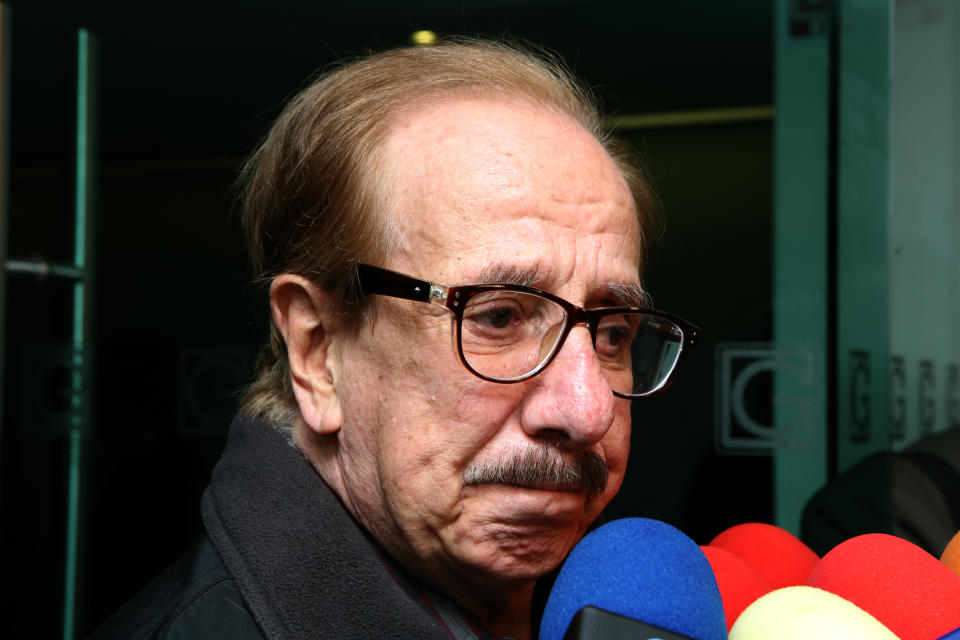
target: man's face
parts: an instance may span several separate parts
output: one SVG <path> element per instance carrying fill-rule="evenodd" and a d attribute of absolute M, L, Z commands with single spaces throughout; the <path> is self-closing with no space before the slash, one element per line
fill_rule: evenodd
<path fill-rule="evenodd" d="M 497 585 L 526 583 L 556 567 L 621 485 L 629 450 L 630 402 L 613 396 L 598 367 L 587 327 L 574 327 L 553 363 L 535 378 L 516 384 L 497 384 L 474 377 L 457 361 L 452 314 L 435 305 L 380 297 L 376 318 L 354 338 L 332 342 L 338 365 L 335 383 L 344 418 L 339 435 L 338 459 L 348 507 L 400 563 L 428 582 Z M 539 274 L 534 284 L 585 308 L 615 305 L 608 283 L 638 284 L 639 230 L 631 195 L 620 173 L 596 140 L 571 119 L 520 102 L 452 98 L 432 102 L 402 116 L 384 144 L 385 192 L 390 194 L 388 212 L 403 231 L 399 248 L 383 267 L 447 285 L 474 284 L 492 269 Z M 610 476 L 604 491 L 521 488 L 496 484 L 466 485 L 463 474 L 469 467 L 481 468 L 539 448 L 547 450 L 552 459 L 568 463 L 585 450 L 600 456 Z"/>

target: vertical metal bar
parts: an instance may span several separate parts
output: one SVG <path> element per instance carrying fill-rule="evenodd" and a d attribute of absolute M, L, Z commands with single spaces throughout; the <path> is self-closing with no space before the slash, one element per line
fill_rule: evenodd
<path fill-rule="evenodd" d="M 839 171 L 840 121 L 841 29 L 842 12 L 839 1 L 830 1 L 829 8 L 827 110 L 827 146 L 826 257 L 828 278 L 826 284 L 826 302 L 828 325 L 826 336 L 826 427 L 827 439 L 826 460 L 828 481 L 836 477 L 838 470 L 838 455 L 839 435 L 838 420 L 839 379 L 838 364 L 839 302 L 838 263 L 839 204 L 838 197 L 840 176 Z"/>
<path fill-rule="evenodd" d="M 6 260 L 8 243 L 9 181 L 9 125 L 10 111 L 9 107 L 10 61 L 10 7 L 0 3 L 0 442 L 2 442 L 4 408 L 5 364 L 6 352 L 5 348 L 6 308 Z"/>
<path fill-rule="evenodd" d="M 94 105 L 94 39 L 85 28 L 78 31 L 77 56 L 75 210 L 75 237 L 74 266 L 83 275 L 74 283 L 73 316 L 73 366 L 71 404 L 71 422 L 69 434 L 69 460 L 63 634 L 64 640 L 72 640 L 76 630 L 80 521 L 81 511 L 80 507 L 83 457 L 83 447 L 90 420 L 91 389 L 90 378 L 91 369 L 90 320 L 92 281 L 92 268 L 91 261 L 93 217 Z"/>

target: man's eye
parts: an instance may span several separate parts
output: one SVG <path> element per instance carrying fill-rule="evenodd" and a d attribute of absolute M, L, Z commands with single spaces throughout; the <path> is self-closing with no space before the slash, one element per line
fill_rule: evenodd
<path fill-rule="evenodd" d="M 468 316 L 471 322 L 484 327 L 494 329 L 503 329 L 508 327 L 516 321 L 518 313 L 516 309 L 510 306 L 503 305 L 499 306 L 487 305 L 483 309 L 479 309 Z"/>
<path fill-rule="evenodd" d="M 623 348 L 629 346 L 631 335 L 630 327 L 624 326 L 614 326 L 605 328 L 601 333 L 600 331 L 597 338 L 598 348 L 604 349 L 605 353 L 616 352 Z"/>
<path fill-rule="evenodd" d="M 619 345 L 629 340 L 630 335 L 630 331 L 628 327 L 624 326 L 622 327 L 615 327 L 608 329 L 606 333 L 607 343 L 613 345 Z"/>
<path fill-rule="evenodd" d="M 618 361 L 628 356 L 637 331 L 636 319 L 622 315 L 607 316 L 601 323 L 596 336 L 596 349 L 599 356 L 605 359 L 614 359 Z"/>

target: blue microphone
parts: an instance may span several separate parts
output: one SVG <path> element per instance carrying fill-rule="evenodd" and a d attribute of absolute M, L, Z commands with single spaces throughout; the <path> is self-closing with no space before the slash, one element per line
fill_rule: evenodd
<path fill-rule="evenodd" d="M 727 640 L 727 630 L 721 596 L 710 564 L 697 544 L 677 529 L 663 522 L 642 518 L 626 518 L 607 523 L 586 536 L 574 547 L 561 569 L 548 599 L 540 627 L 539 640 L 605 639 L 628 638 L 639 640 Z"/>

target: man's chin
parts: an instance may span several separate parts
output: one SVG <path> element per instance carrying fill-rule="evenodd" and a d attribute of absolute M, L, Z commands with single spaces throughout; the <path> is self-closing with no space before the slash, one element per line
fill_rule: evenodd
<path fill-rule="evenodd" d="M 588 523 L 579 519 L 561 521 L 547 518 L 542 514 L 519 512 L 510 514 L 509 518 L 478 524 L 468 535 L 470 539 L 461 549 L 466 552 L 463 559 L 476 570 L 492 577 L 507 581 L 535 580 L 553 570 L 562 563 L 566 556 L 582 535 Z"/>
<path fill-rule="evenodd" d="M 559 566 L 606 503 L 605 497 L 582 490 L 545 489 L 496 484 L 470 486 L 461 504 L 463 510 L 454 529 L 447 531 L 445 549 L 469 576 L 485 575 L 484 582 L 503 585 L 535 580 L 551 572 Z"/>
<path fill-rule="evenodd" d="M 468 569 L 478 575 L 486 575 L 486 582 L 504 587 L 513 586 L 535 581 L 559 567 L 569 551 L 568 545 L 546 546 L 537 546 L 533 544 L 520 546 L 508 545 L 500 546 L 488 556 L 481 558 L 473 558 Z"/>

